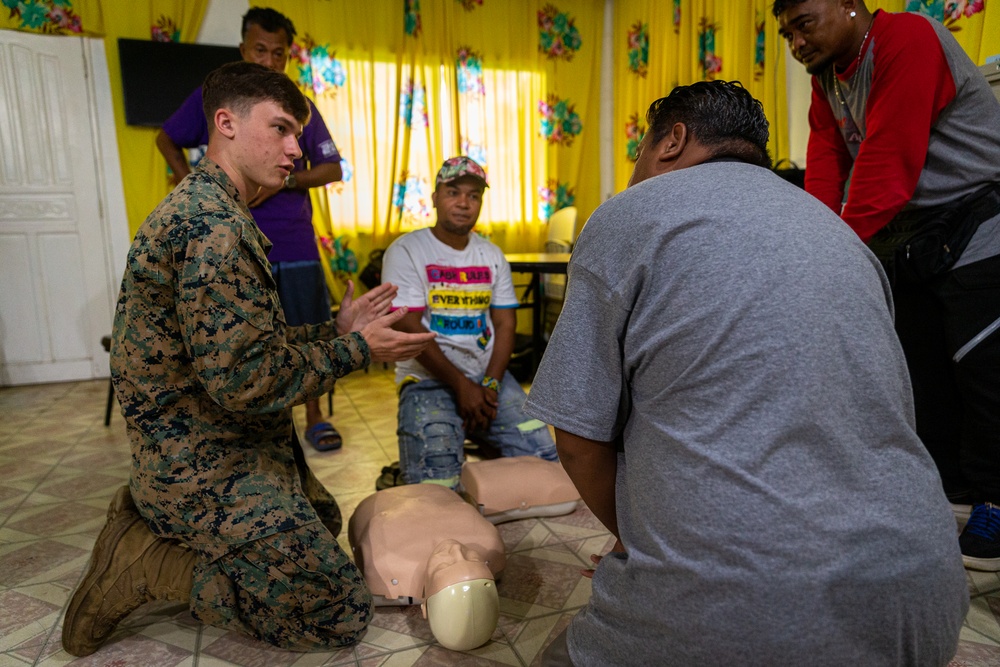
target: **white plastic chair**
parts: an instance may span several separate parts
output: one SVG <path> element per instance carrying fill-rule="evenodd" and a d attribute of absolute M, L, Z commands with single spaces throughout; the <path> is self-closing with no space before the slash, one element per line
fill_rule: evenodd
<path fill-rule="evenodd" d="M 549 227 L 545 247 L 545 253 L 566 253 L 571 252 L 577 236 L 576 224 L 577 220 L 577 209 L 573 206 L 568 206 L 557 211 L 550 216 L 548 223 Z M 545 318 L 546 324 L 550 319 L 554 322 L 555 317 L 549 318 L 550 309 L 557 318 L 564 299 L 566 286 L 566 274 L 542 274 L 542 285 L 545 307 Z"/>

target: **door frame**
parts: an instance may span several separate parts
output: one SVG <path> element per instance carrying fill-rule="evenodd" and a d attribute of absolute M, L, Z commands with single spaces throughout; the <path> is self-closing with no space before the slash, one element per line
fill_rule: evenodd
<path fill-rule="evenodd" d="M 88 108 L 93 136 L 98 187 L 100 221 L 108 279 L 108 296 L 109 312 L 113 315 L 131 241 L 125 204 L 114 115 L 114 108 L 104 41 L 100 39 L 80 37 L 85 69 L 88 79 Z M 105 352 L 98 341 L 94 341 L 95 349 L 100 350 L 100 355 L 95 355 L 94 368 L 94 377 L 108 377 L 110 373 L 106 360 L 100 357 Z M 112 329 L 109 321 L 108 332 Z"/>

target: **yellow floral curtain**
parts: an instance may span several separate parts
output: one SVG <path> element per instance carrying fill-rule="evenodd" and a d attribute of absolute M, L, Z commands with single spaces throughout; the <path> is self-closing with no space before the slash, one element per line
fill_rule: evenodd
<path fill-rule="evenodd" d="M 112 97 L 126 208 L 130 230 L 134 233 L 153 209 L 172 188 L 167 176 L 166 162 L 155 146 L 156 128 L 130 126 L 125 123 L 123 95 L 117 39 L 124 38 L 184 42 L 195 42 L 209 0 L 130 0 L 127 10 L 119 3 L 105 2 L 104 20 L 105 30 L 105 48 L 110 75 Z"/>
<path fill-rule="evenodd" d="M 719 0 L 616 0 L 614 12 L 614 151 L 615 183 L 618 190 L 625 187 L 632 172 L 638 143 L 646 129 L 645 114 L 651 102 L 668 94 L 673 87 L 703 80 L 739 80 L 763 105 L 770 124 L 770 150 L 775 160 L 788 157 L 787 105 L 785 95 L 784 46 L 770 12 L 771 0 L 753 0 L 738 2 Z"/>
<path fill-rule="evenodd" d="M 102 8 L 103 0 L 2 0 L 3 7 L 0 11 L 0 29 L 8 29 L 54 35 L 101 36 L 105 33 Z"/>
<path fill-rule="evenodd" d="M 345 240 L 363 261 L 370 248 L 383 248 L 404 231 L 432 224 L 434 217 L 430 198 L 437 169 L 445 158 L 465 153 L 485 165 L 491 182 L 477 230 L 509 251 L 538 251 L 544 242 L 546 219 L 557 208 L 575 203 L 585 216 L 600 203 L 598 157 L 599 62 L 603 1 L 407 0 L 361 5 L 305 0 L 275 0 L 269 4 L 291 18 L 299 32 L 288 73 L 313 97 L 344 157 L 345 181 L 314 193 L 317 227 L 328 251 L 341 252 Z"/>
<path fill-rule="evenodd" d="M 953 34 L 958 42 L 977 65 L 983 65 L 987 57 L 1000 54 L 1000 2 L 981 0 L 868 0 L 867 5 L 870 10 L 881 9 L 892 12 L 908 11 L 922 13 L 935 19 L 944 24 Z"/>

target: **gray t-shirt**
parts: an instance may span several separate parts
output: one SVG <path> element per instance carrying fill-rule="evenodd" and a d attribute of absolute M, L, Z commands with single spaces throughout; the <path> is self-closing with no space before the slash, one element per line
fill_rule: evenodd
<path fill-rule="evenodd" d="M 878 262 L 846 225 L 818 201 L 763 169 L 738 162 L 712 162 L 653 178 L 626 190 L 597 209 L 582 231 L 571 262 L 565 304 L 525 405 L 529 414 L 587 439 L 622 442 L 616 485 L 618 524 L 628 554 L 605 557 L 594 576 L 592 600 L 570 625 L 568 644 L 575 665 L 944 665 L 953 655 L 969 603 L 954 522 L 932 461 L 915 434 L 912 401 L 905 362 L 893 329 L 889 288 Z"/>

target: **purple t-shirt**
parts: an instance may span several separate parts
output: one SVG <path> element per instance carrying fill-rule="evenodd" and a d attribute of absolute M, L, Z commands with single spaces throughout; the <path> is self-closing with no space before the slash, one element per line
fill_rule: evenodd
<path fill-rule="evenodd" d="M 320 260 L 312 221 L 312 208 L 308 192 L 303 190 L 282 190 L 251 210 L 257 224 L 273 245 L 267 257 L 271 263 L 290 261 Z M 198 87 L 164 123 L 162 129 L 174 143 L 183 148 L 194 148 L 208 144 L 208 128 L 203 109 L 202 87 Z M 304 156 L 295 161 L 295 171 L 306 169 L 306 160 L 312 166 L 340 161 L 341 157 L 320 113 L 311 100 L 307 100 L 311 109 L 310 120 L 298 141 Z"/>

